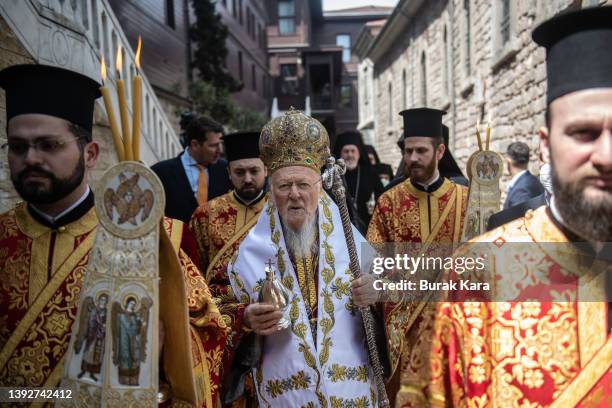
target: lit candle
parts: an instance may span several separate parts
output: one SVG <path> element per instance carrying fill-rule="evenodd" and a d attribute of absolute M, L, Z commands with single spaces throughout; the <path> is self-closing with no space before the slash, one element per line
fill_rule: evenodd
<path fill-rule="evenodd" d="M 139 36 L 137 49 L 135 58 L 136 68 L 137 70 L 135 75 L 132 80 L 132 132 L 133 160 L 138 161 L 140 158 L 140 130 L 141 108 L 141 78 L 139 74 L 140 64 L 141 41 L 141 37 Z"/>
<path fill-rule="evenodd" d="M 122 66 L 122 49 L 120 45 L 117 51 L 116 64 L 117 80 L 116 82 L 122 128 L 123 139 L 125 155 L 125 160 L 133 160 L 132 148 L 130 132 L 130 128 L 128 120 L 128 115 L 126 98 L 125 85 L 124 81 L 121 78 L 120 74 Z"/>
<path fill-rule="evenodd" d="M 102 86 L 100 89 L 105 106 L 115 148 L 119 161 L 124 161 L 124 150 L 123 145 L 117 124 L 111 99 L 109 89 L 104 84 L 107 74 L 107 70 L 104 58 L 102 56 L 101 65 Z"/>
<path fill-rule="evenodd" d="M 482 142 L 480 133 L 479 128 L 479 119 L 477 120 L 476 129 L 476 133 L 479 149 L 481 152 L 483 149 Z"/>
<path fill-rule="evenodd" d="M 485 149 L 488 150 L 489 150 L 490 141 L 491 129 L 491 117 L 489 113 L 488 119 L 486 133 L 486 140 Z"/>

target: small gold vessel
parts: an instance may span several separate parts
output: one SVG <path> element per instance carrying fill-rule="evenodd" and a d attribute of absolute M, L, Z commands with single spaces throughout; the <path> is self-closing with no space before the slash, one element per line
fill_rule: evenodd
<path fill-rule="evenodd" d="M 266 278 L 262 285 L 259 295 L 259 302 L 270 304 L 279 310 L 285 312 L 289 305 L 291 297 L 291 293 L 276 276 L 275 271 L 273 268 L 271 259 L 266 264 L 265 270 L 266 274 Z M 278 324 L 280 329 L 286 329 L 289 325 L 289 321 L 286 316 L 283 316 Z"/>

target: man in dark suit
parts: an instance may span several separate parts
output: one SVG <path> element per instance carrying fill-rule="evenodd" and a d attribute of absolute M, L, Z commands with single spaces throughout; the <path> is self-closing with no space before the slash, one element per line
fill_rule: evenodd
<path fill-rule="evenodd" d="M 204 204 L 209 200 L 226 193 L 230 190 L 230 183 L 227 168 L 227 161 L 220 159 L 221 151 L 221 138 L 223 134 L 222 126 L 213 120 L 205 117 L 198 117 L 193 119 L 186 125 L 184 141 L 187 146 L 185 150 L 177 157 L 160 162 L 152 166 L 152 170 L 158 175 L 164 187 L 166 195 L 166 202 L 165 215 L 188 223 L 192 214 L 197 207 Z"/>
<path fill-rule="evenodd" d="M 528 171 L 529 155 L 529 148 L 524 142 L 513 142 L 508 147 L 506 157 L 508 168 L 512 178 L 509 184 L 507 196 L 503 208 L 507 209 L 544 193 L 544 190 L 539 180 Z"/>
<path fill-rule="evenodd" d="M 491 215 L 487 222 L 487 231 L 489 231 L 524 216 L 528 210 L 534 210 L 543 205 L 549 205 L 552 193 L 551 166 L 548 164 L 544 164 L 540 169 L 540 173 L 539 178 L 540 182 L 544 188 L 544 193 L 504 210 Z"/>

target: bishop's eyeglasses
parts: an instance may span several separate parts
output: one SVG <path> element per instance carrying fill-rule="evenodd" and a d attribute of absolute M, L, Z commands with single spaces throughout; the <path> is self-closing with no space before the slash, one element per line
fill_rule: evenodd
<path fill-rule="evenodd" d="M 307 194 L 313 191 L 318 183 L 319 183 L 323 180 L 320 177 L 317 181 L 313 182 L 309 182 L 305 180 L 290 181 L 282 182 L 276 185 L 274 185 L 274 189 L 284 195 L 289 194 L 293 187 L 295 185 L 299 193 Z"/>

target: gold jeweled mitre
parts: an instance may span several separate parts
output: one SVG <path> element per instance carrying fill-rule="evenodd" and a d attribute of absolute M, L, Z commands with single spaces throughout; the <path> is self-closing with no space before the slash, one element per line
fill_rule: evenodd
<path fill-rule="evenodd" d="M 267 167 L 270 174 L 283 167 L 292 166 L 302 166 L 311 168 L 318 173 L 330 154 L 328 133 L 324 127 L 319 121 L 304 114 L 300 111 L 291 108 L 285 114 L 270 121 L 263 127 L 259 143 L 260 151 L 260 157 Z"/>

